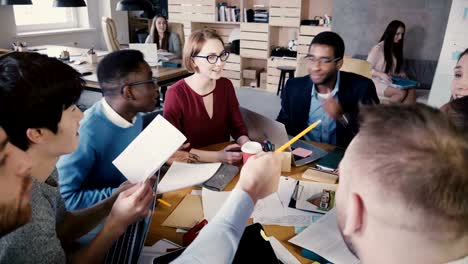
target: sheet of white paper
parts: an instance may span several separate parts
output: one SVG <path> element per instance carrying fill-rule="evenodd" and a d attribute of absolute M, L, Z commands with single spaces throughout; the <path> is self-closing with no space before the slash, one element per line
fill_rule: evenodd
<path fill-rule="evenodd" d="M 251 217 L 255 218 L 264 217 L 281 217 L 285 215 L 284 208 L 277 192 L 276 192 L 258 201 L 257 202 Z"/>
<path fill-rule="evenodd" d="M 267 197 L 258 201 L 251 216 L 255 219 L 277 219 L 285 216 L 285 206 L 282 204 L 288 204 L 294 190 L 296 180 L 292 178 L 281 177 L 278 192 L 274 193 Z M 230 192 L 218 192 L 203 188 L 202 193 L 202 201 L 205 219 L 209 221 L 215 216 L 217 212 L 222 206 L 229 195 Z M 310 224 L 309 220 L 306 225 Z"/>
<path fill-rule="evenodd" d="M 276 256 L 279 260 L 285 264 L 300 264 L 299 260 L 286 249 L 275 237 L 271 236 L 269 239 L 271 245 L 274 251 Z"/>
<path fill-rule="evenodd" d="M 157 193 L 163 193 L 180 189 L 200 184 L 206 181 L 214 175 L 221 165 L 221 163 L 211 163 L 193 164 L 178 162 L 173 162 L 173 163 L 160 182 L 157 189 Z"/>
<path fill-rule="evenodd" d="M 158 257 L 167 254 L 167 249 L 180 248 L 181 246 L 168 240 L 164 239 L 158 241 L 150 247 L 146 247 L 146 246 L 143 248 L 138 261 L 138 264 L 152 264 L 155 257 Z"/>
<path fill-rule="evenodd" d="M 356 264 L 361 262 L 349 251 L 342 237 L 338 227 L 335 208 L 331 210 L 331 211 L 322 217 L 317 222 L 312 224 L 307 228 L 296 236 L 289 240 L 290 242 L 315 253 L 336 264 Z"/>
<path fill-rule="evenodd" d="M 301 180 L 299 184 L 303 187 L 298 188 L 302 191 L 299 191 L 298 199 L 296 202 L 296 208 L 298 209 L 316 212 L 326 213 L 326 211 L 322 210 L 316 205 L 312 204 L 311 202 L 307 201 L 310 198 L 315 195 L 320 196 L 323 190 L 323 189 L 332 190 L 336 191 L 338 185 L 334 184 L 328 184 L 315 182 L 302 181 Z"/>
<path fill-rule="evenodd" d="M 202 190 L 192 190 L 191 195 L 197 195 L 201 196 L 202 194 Z"/>
<path fill-rule="evenodd" d="M 231 192 L 220 192 L 214 191 L 204 188 L 202 190 L 202 201 L 204 217 L 208 222 L 213 218 L 222 206 L 227 199 Z"/>
<path fill-rule="evenodd" d="M 291 226 L 297 227 L 308 226 L 318 220 L 322 215 L 322 214 L 315 213 L 311 212 L 307 212 L 291 208 L 285 208 L 285 215 L 281 217 L 257 217 L 252 220 L 262 224 L 270 225 Z"/>
<path fill-rule="evenodd" d="M 280 178 L 278 190 L 278 194 L 280 199 L 282 203 L 284 208 L 288 207 L 290 201 L 295 188 L 298 181 L 293 178 L 281 176 Z"/>
<path fill-rule="evenodd" d="M 142 182 L 152 175 L 179 149 L 186 140 L 186 137 L 180 132 L 176 128 L 160 115 L 158 115 L 130 144 L 113 162 L 117 168 L 130 182 L 135 183 Z"/>

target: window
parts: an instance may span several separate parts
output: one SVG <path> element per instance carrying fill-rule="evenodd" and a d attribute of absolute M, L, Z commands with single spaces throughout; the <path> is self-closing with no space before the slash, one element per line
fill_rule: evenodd
<path fill-rule="evenodd" d="M 17 28 L 17 32 L 27 32 L 47 30 L 62 29 L 78 27 L 78 13 L 77 8 L 73 8 L 53 7 L 53 0 L 32 0 L 33 4 L 31 5 L 14 5 L 14 12 Z"/>

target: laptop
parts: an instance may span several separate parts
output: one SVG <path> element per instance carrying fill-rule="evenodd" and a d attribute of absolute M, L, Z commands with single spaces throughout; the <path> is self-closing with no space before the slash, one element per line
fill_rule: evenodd
<path fill-rule="evenodd" d="M 157 66 L 159 61 L 158 54 L 157 45 L 155 44 L 150 44 L 134 43 L 130 43 L 129 45 L 129 49 L 132 49 L 137 50 L 143 53 L 145 61 L 152 67 Z"/>
<path fill-rule="evenodd" d="M 128 264 L 137 263 L 144 246 L 145 241 L 148 233 L 152 218 L 153 214 L 133 224 L 128 226 L 127 230 L 119 238 L 108 251 L 105 257 L 104 263 L 109 264 Z M 152 212 L 154 212 L 155 204 L 155 199 L 154 199 L 150 206 Z M 153 187 L 153 191 L 156 192 L 157 188 L 157 184 L 159 180 L 158 179 Z"/>
<path fill-rule="evenodd" d="M 240 107 L 240 111 L 242 115 L 245 125 L 248 130 L 249 138 L 254 141 L 261 142 L 268 140 L 275 145 L 275 148 L 278 148 L 290 140 L 293 136 L 288 136 L 285 126 L 281 123 L 264 116 L 248 109 Z M 298 140 L 290 147 L 288 151 L 292 151 L 296 148 L 302 148 L 313 152 L 312 154 L 306 157 L 301 157 L 293 154 L 293 162 L 294 166 L 301 166 L 312 162 L 325 156 L 328 152 L 320 148 L 306 142 L 302 140 Z"/>

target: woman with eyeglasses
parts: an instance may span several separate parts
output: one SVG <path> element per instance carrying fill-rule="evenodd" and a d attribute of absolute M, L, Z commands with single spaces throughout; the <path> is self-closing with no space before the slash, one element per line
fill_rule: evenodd
<path fill-rule="evenodd" d="M 403 49 L 405 30 L 405 23 L 395 20 L 390 22 L 377 45 L 372 48 L 368 56 L 367 61 L 373 66 L 372 74 L 372 78 L 376 87 L 379 96 L 388 98 L 391 102 L 398 103 L 407 103 L 411 104 L 416 102 L 416 93 L 414 88 L 406 89 L 400 89 L 392 86 L 392 77 L 395 76 L 405 78 L 407 77 L 402 67 L 404 58 L 403 55 Z"/>
<path fill-rule="evenodd" d="M 153 43 L 157 44 L 158 50 L 164 52 L 170 52 L 175 54 L 179 59 L 181 56 L 181 43 L 179 37 L 177 33 L 168 31 L 168 24 L 166 16 L 159 15 L 154 18 L 152 24 L 150 32 L 144 43 Z"/>
<path fill-rule="evenodd" d="M 183 62 L 186 69 L 194 74 L 174 84 L 167 92 L 164 107 L 164 117 L 182 132 L 186 136 L 191 147 L 190 152 L 198 156 L 201 162 L 223 162 L 232 164 L 241 160 L 242 156 L 238 149 L 249 140 L 247 130 L 244 124 L 239 108 L 239 104 L 231 81 L 222 77 L 222 72 L 229 54 L 224 48 L 224 43 L 220 36 L 211 30 L 200 30 L 192 33 L 183 50 Z M 232 135 L 237 144 L 231 144 L 221 151 L 202 151 L 200 148 L 210 145 L 229 141 Z"/>

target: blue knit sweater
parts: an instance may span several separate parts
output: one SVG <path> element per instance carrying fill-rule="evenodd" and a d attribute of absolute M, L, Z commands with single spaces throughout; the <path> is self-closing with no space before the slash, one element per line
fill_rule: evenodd
<path fill-rule="evenodd" d="M 60 191 L 68 210 L 75 210 L 89 207 L 110 196 L 126 179 L 111 162 L 138 136 L 142 129 L 142 118 L 141 114 L 137 114 L 136 120 L 133 126 L 128 128 L 122 128 L 112 123 L 104 114 L 102 110 L 102 103 L 98 102 L 86 111 L 80 125 L 79 134 L 79 145 L 76 151 L 70 154 L 62 156 L 58 161 L 57 166 L 59 177 Z"/>

